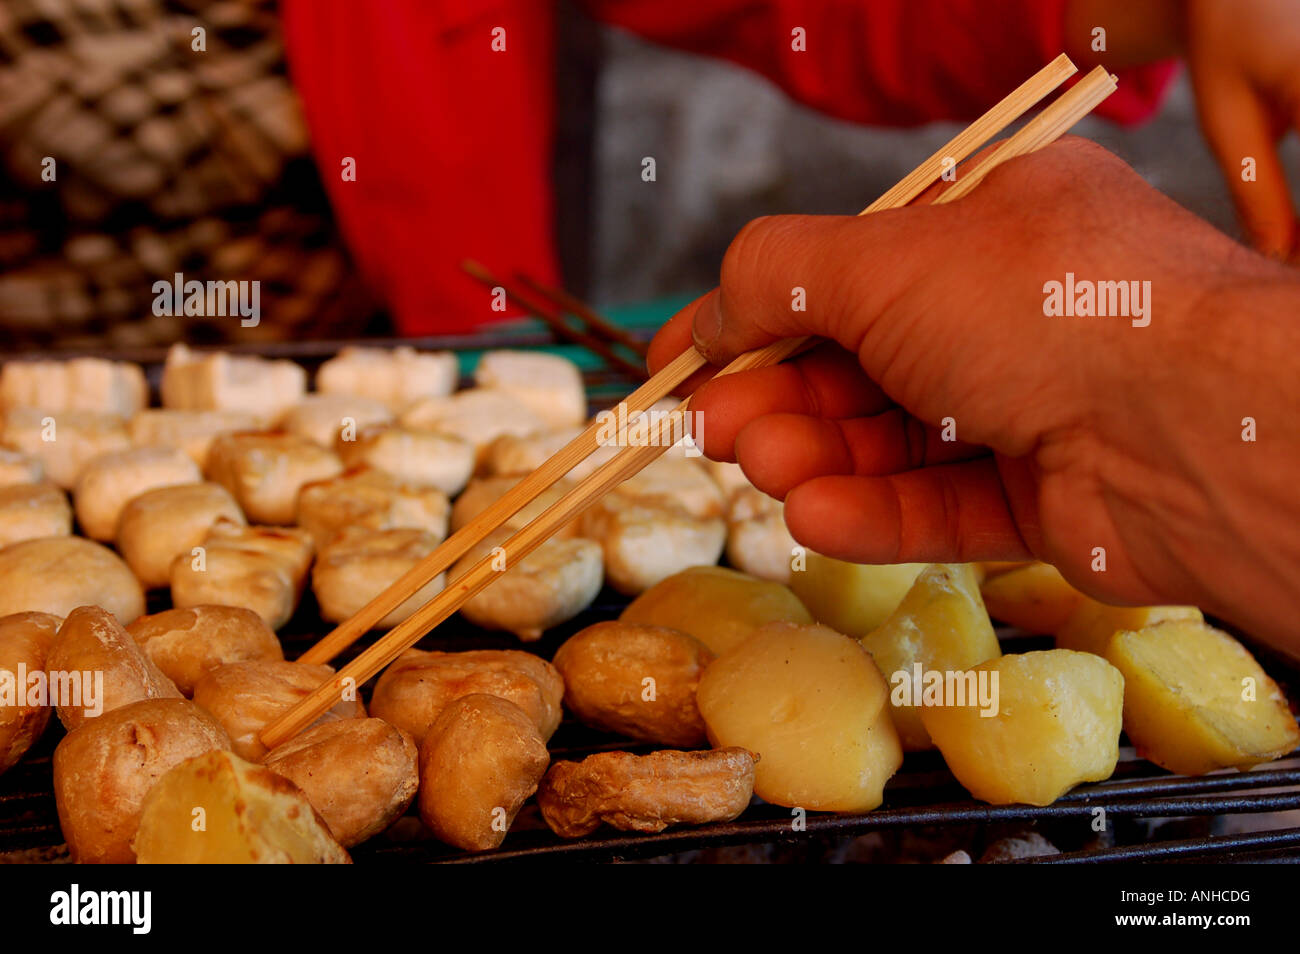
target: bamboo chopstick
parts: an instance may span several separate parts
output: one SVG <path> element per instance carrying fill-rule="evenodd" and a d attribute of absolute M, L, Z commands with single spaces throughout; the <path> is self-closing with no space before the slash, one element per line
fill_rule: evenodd
<path fill-rule="evenodd" d="M 305 661 L 326 662 L 399 605 L 596 449 L 602 424 L 594 421 L 584 432 L 359 611 L 300 658 Z M 498 572 L 489 554 L 265 729 L 260 738 L 269 749 L 287 740 L 332 707 L 344 686 L 359 687 L 491 582 Z M 653 422 L 645 445 L 624 449 L 501 545 L 511 566 L 531 552 L 553 533 L 624 480 L 641 470 L 668 449 L 673 421 L 671 414 Z M 1075 69 L 1062 70 L 1059 58 L 924 162 L 891 192 L 899 206 L 917 196 L 945 170 L 948 156 L 959 162 L 1015 118 L 1057 85 Z M 689 348 L 625 400 L 629 421 L 706 364 L 703 356 Z M 1063 132 L 1094 105 L 1098 89 L 1090 85 L 1089 92 L 1049 105 L 1034 133 L 1022 137 L 1019 148 L 1039 148 Z M 739 356 L 718 374 L 727 374 L 777 364 L 803 348 L 808 339 L 785 339 Z M 977 182 L 995 166 L 1019 154 L 1003 146 L 980 163 Z M 884 207 L 878 200 L 860 214 Z M 689 406 L 689 398 L 676 408 L 683 413 Z M 939 201 L 952 201 L 948 190 Z"/>
<path fill-rule="evenodd" d="M 520 272 L 516 272 L 514 276 L 516 280 L 542 296 L 555 305 L 580 318 L 593 330 L 604 336 L 606 340 L 618 343 L 642 359 L 646 357 L 648 349 L 647 343 L 638 339 L 596 311 L 584 302 L 560 288 L 552 288 Z"/>

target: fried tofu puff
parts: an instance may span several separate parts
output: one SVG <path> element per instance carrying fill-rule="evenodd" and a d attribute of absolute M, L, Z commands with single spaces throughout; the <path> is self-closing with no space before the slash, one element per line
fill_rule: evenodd
<path fill-rule="evenodd" d="M 462 528 L 510 490 L 522 479 L 522 474 L 509 476 L 473 478 L 451 507 L 450 529 L 454 532 Z M 556 502 L 573 487 L 567 479 L 558 482 L 540 493 L 514 515 L 506 520 L 501 526 L 512 529 L 518 529 L 533 520 Z M 580 517 L 572 520 L 553 535 L 550 539 L 564 539 L 579 535 Z"/>
<path fill-rule="evenodd" d="M 432 486 L 450 496 L 462 492 L 475 469 L 475 448 L 471 443 L 459 437 L 393 424 L 380 424 L 358 429 L 354 436 L 340 433 L 334 449 L 347 468 L 370 467 L 387 473 L 400 483 Z"/>
<path fill-rule="evenodd" d="M 191 696 L 197 683 L 207 672 L 226 664 L 251 661 L 278 661 L 283 659 L 282 647 L 273 630 L 253 611 L 241 607 L 212 605 L 202 605 L 190 608 L 172 609 L 136 619 L 126 630 L 143 652 L 176 686 L 184 696 Z"/>
<path fill-rule="evenodd" d="M 21 667 L 29 673 L 44 672 L 49 651 L 57 634 L 61 621 L 58 617 L 43 613 L 20 613 L 0 618 L 0 687 L 7 680 L 12 680 L 11 687 L 15 700 L 13 705 L 0 705 L 0 775 L 16 764 L 46 730 L 52 709 L 47 697 L 34 700 L 29 696 L 30 683 L 22 685 L 17 678 Z"/>
<path fill-rule="evenodd" d="M 72 509 L 64 492 L 50 482 L 0 486 L 0 548 L 26 540 L 69 535 L 72 531 Z"/>
<path fill-rule="evenodd" d="M 218 435 L 231 432 L 257 430 L 260 420 L 254 415 L 246 412 L 223 410 L 185 410 L 152 408 L 142 410 L 131 417 L 128 426 L 131 442 L 136 446 L 154 446 L 171 447 L 184 451 L 201 469 L 205 466 L 210 445 Z"/>
<path fill-rule="evenodd" d="M 734 491 L 729 501 L 727 516 L 727 560 L 733 567 L 758 578 L 788 583 L 792 572 L 792 559 L 798 546 L 784 522 L 784 504 L 751 486 Z"/>
<path fill-rule="evenodd" d="M 471 622 L 485 629 L 510 631 L 524 641 L 539 640 L 545 631 L 575 617 L 594 601 L 603 583 L 602 550 L 596 542 L 582 538 L 550 539 L 517 563 L 498 547 L 512 534 L 507 528 L 495 532 L 468 552 L 452 568 L 448 577 L 453 581 L 486 556 L 491 556 L 501 575 L 461 606 L 460 613 Z"/>
<path fill-rule="evenodd" d="M 225 486 L 235 498 L 249 519 L 257 524 L 290 525 L 295 521 L 298 492 L 305 484 L 334 477 L 342 472 L 342 464 L 332 451 L 299 436 L 276 432 L 253 432 L 220 435 L 211 443 L 206 470 L 208 479 Z"/>
<path fill-rule="evenodd" d="M 457 358 L 452 352 L 418 352 L 406 345 L 391 349 L 346 347 L 335 357 L 323 363 L 317 373 L 315 386 L 321 394 L 360 396 L 383 402 L 396 413 L 419 399 L 445 397 L 455 390 L 459 374 Z"/>
<path fill-rule="evenodd" d="M 451 653 L 411 649 L 401 654 L 380 676 L 376 683 L 371 702 L 372 714 L 406 731 L 419 743 L 443 709 L 452 701 L 466 695 L 480 693 L 495 695 L 512 702 L 526 712 L 544 739 L 549 739 L 560 723 L 565 686 L 558 671 L 549 663 L 532 653 L 512 650 L 479 650 Z"/>
<path fill-rule="evenodd" d="M 552 457 L 584 430 L 581 425 L 529 435 L 503 435 L 497 438 L 486 448 L 482 468 L 487 476 L 516 476 L 530 473 Z M 617 454 L 621 448 L 613 443 L 599 448 L 568 472 L 566 480 L 580 481 Z"/>
<path fill-rule="evenodd" d="M 164 366 L 161 387 L 163 408 L 196 411 L 215 410 L 245 412 L 264 424 L 274 420 L 289 407 L 299 402 L 306 392 L 306 371 L 299 365 L 289 360 L 272 360 L 254 356 L 238 356 L 223 352 L 196 352 L 181 344 L 175 344 L 168 352 Z"/>
<path fill-rule="evenodd" d="M 585 837 L 604 823 L 623 831 L 658 832 L 674 824 L 694 825 L 733 820 L 749 805 L 753 792 L 756 756 L 746 749 L 733 747 L 707 751 L 660 750 L 640 757 L 627 752 L 602 752 L 588 757 L 581 762 L 555 762 L 538 788 L 538 805 L 548 826 L 563 838 Z"/>
<path fill-rule="evenodd" d="M 278 629 L 290 619 L 297 607 L 313 552 L 310 536 L 298 528 L 244 527 L 218 520 L 198 547 L 178 555 L 172 560 L 169 576 L 173 605 L 179 609 L 207 604 L 242 606 L 258 614 L 273 629 Z"/>
<path fill-rule="evenodd" d="M 546 421 L 512 394 L 496 388 L 471 388 L 443 398 L 428 398 L 415 402 L 401 415 L 400 422 L 404 427 L 428 430 L 462 439 L 474 447 L 477 462 L 481 463 L 488 447 L 497 437 L 508 434 L 519 435 L 533 434 L 547 429 Z"/>
<path fill-rule="evenodd" d="M 89 357 L 64 360 L 9 361 L 0 370 L 0 406 L 39 408 L 52 411 L 86 410 L 109 412 L 128 418 L 147 404 L 148 390 L 143 372 L 137 364 Z"/>
<path fill-rule="evenodd" d="M 100 411 L 71 410 L 55 412 L 26 408 L 12 408 L 5 411 L 0 443 L 40 461 L 48 478 L 63 489 L 71 490 L 86 463 L 99 455 L 129 448 L 131 444 L 124 417 Z"/>
<path fill-rule="evenodd" d="M 370 398 L 339 394 L 311 394 L 285 411 L 278 422 L 278 429 L 307 439 L 326 448 L 333 448 L 340 433 L 353 434 L 359 429 L 370 425 L 386 423 L 392 419 L 392 413 L 387 404 Z"/>
<path fill-rule="evenodd" d="M 580 519 L 582 535 L 599 541 L 602 547 L 607 582 L 620 592 L 631 595 L 643 592 L 664 579 L 689 567 L 716 563 L 724 550 L 727 526 L 720 518 L 697 518 L 683 508 L 658 500 L 639 501 L 611 493 L 587 510 Z"/>
<path fill-rule="evenodd" d="M 39 459 L 22 452 L 0 448 L 0 487 L 7 487 L 22 484 L 40 483 L 45 478 L 45 468 Z"/>
<path fill-rule="evenodd" d="M 472 852 L 498 848 L 522 805 L 535 791 L 549 764 L 549 753 L 535 723 L 516 704 L 494 695 L 470 694 L 451 702 L 432 724 L 420 747 L 419 809 L 422 822 L 443 842 Z"/>
<path fill-rule="evenodd" d="M 211 528 L 221 520 L 244 526 L 245 519 L 238 505 L 228 491 L 218 483 L 203 482 L 158 487 L 132 498 L 123 509 L 118 521 L 116 540 L 117 549 L 145 588 L 164 587 L 169 584 L 171 563 L 179 554 L 189 555 L 193 548 L 202 544 Z"/>
<path fill-rule="evenodd" d="M 335 675 L 330 666 L 271 660 L 258 660 L 226 664 L 206 672 L 195 685 L 193 700 L 218 720 L 230 737 L 232 752 L 251 761 L 260 761 L 268 751 L 259 738 L 264 728 Z M 341 691 L 339 701 L 312 725 L 318 725 L 342 719 L 366 718 L 365 708 L 353 692 L 346 695 Z"/>
<path fill-rule="evenodd" d="M 0 577 L 5 583 L 0 589 L 0 616 L 21 612 L 44 612 L 64 618 L 77 607 L 90 605 L 103 607 L 124 624 L 130 623 L 144 612 L 144 592 L 127 565 L 111 549 L 77 536 L 60 536 L 23 541 L 0 550 Z"/>
<path fill-rule="evenodd" d="M 141 447 L 104 454 L 88 462 L 78 477 L 74 492 L 74 502 L 78 522 L 85 535 L 101 542 L 112 541 L 116 536 L 120 515 L 129 501 L 145 492 L 159 487 L 198 483 L 202 478 L 198 467 L 188 455 L 178 449 L 158 447 Z"/>
<path fill-rule="evenodd" d="M 548 428 L 560 428 L 583 423 L 587 418 L 587 401 L 581 373 L 573 362 L 559 356 L 535 352 L 500 350 L 484 352 L 473 374 L 477 387 L 493 389 L 504 392 L 532 412 Z"/>
<path fill-rule="evenodd" d="M 331 622 L 341 622 L 349 618 L 434 550 L 440 541 L 426 530 L 403 528 L 376 531 L 354 528 L 345 531 L 321 550 L 312 573 L 312 587 L 324 619 Z M 375 625 L 379 628 L 392 628 L 443 589 L 446 574 L 439 574 Z"/>
<path fill-rule="evenodd" d="M 311 534 L 318 548 L 322 549 L 343 531 L 352 528 L 375 530 L 410 528 L 426 531 L 440 542 L 447 534 L 450 504 L 446 494 L 431 486 L 403 484 L 382 471 L 367 468 L 346 471 L 334 478 L 304 485 L 298 496 L 297 524 Z"/>

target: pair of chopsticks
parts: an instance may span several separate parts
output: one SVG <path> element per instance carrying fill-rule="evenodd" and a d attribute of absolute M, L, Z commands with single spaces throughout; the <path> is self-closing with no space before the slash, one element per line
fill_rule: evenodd
<path fill-rule="evenodd" d="M 580 300 L 561 289 L 552 288 L 521 273 L 515 273 L 513 282 L 500 279 L 480 263 L 466 259 L 460 265 L 465 272 L 489 288 L 500 288 L 508 299 L 545 323 L 558 337 L 582 346 L 604 359 L 609 366 L 636 380 L 645 380 L 649 376 L 645 367 L 646 345 Z M 568 319 L 569 314 L 577 319 L 581 327 L 575 328 Z"/>
<path fill-rule="evenodd" d="M 598 448 L 603 424 L 596 419 L 577 437 L 299 658 L 305 663 L 327 663 L 423 587 Z M 299 733 L 336 703 L 344 686 L 360 687 L 497 577 L 492 554 L 477 563 L 261 732 L 261 741 L 270 749 Z M 671 446 L 691 401 L 687 397 L 674 411 L 651 422 L 645 445 L 625 448 L 502 544 L 511 567 L 609 491 L 651 463 Z M 930 157 L 861 214 L 907 205 L 934 183 L 950 163 L 963 161 L 1077 71 L 1066 55 L 1061 55 Z M 936 204 L 951 202 L 971 192 L 995 166 L 1053 142 L 1115 90 L 1115 79 L 1099 66 L 1004 142 L 995 147 L 936 199 Z M 624 402 L 629 422 L 706 366 L 705 358 L 691 347 L 634 391 Z M 784 339 L 739 356 L 717 374 L 728 374 L 777 364 L 801 350 L 809 339 Z"/>

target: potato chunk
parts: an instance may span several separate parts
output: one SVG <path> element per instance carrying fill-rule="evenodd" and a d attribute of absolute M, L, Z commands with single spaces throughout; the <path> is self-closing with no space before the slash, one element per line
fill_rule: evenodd
<path fill-rule="evenodd" d="M 805 569 L 794 569 L 790 578 L 790 588 L 809 610 L 813 618 L 838 632 L 860 639 L 882 624 L 896 609 L 926 564 L 860 565 L 837 560 L 809 551 Z"/>
<path fill-rule="evenodd" d="M 631 738 L 679 747 L 697 747 L 706 742 L 706 730 L 694 696 L 703 669 L 716 657 L 700 640 L 672 629 L 620 621 L 605 621 L 585 628 L 563 643 L 552 660 L 566 683 L 565 703 L 584 723 Z"/>
<path fill-rule="evenodd" d="M 549 754 L 534 721 L 516 705 L 495 695 L 471 694 L 449 704 L 433 724 L 420 747 L 420 780 L 419 809 L 422 820 L 439 839 L 466 850 L 479 851 L 499 847 L 523 802 L 533 794 L 549 763 Z"/>
<path fill-rule="evenodd" d="M 923 571 L 890 619 L 860 641 L 891 684 L 897 687 L 900 680 L 913 681 L 911 696 L 901 705 L 897 692 L 891 693 L 892 716 L 905 752 L 933 748 L 932 742 L 922 723 L 920 707 L 916 703 L 922 688 L 915 676 L 918 662 L 924 671 L 963 671 L 1002 653 L 981 598 L 974 568 L 965 564 L 934 564 Z"/>
<path fill-rule="evenodd" d="M 867 811 L 881 804 L 884 785 L 902 763 L 902 750 L 888 710 L 888 685 L 869 655 L 857 642 L 824 626 L 774 623 L 764 627 L 706 668 L 697 690 L 697 702 L 715 747 L 739 746 L 759 756 L 754 789 L 760 797 L 775 804 L 812 810 Z"/>
<path fill-rule="evenodd" d="M 986 716 L 983 706 L 949 704 L 922 708 L 923 723 L 956 778 L 973 796 L 989 803 L 1047 805 L 1081 782 L 1107 779 L 1116 768 L 1122 719 L 1124 679 L 1118 670 L 1097 656 L 1060 649 L 1003 656 L 974 667 L 972 683 L 983 677 L 996 702 L 996 715 Z"/>
<path fill-rule="evenodd" d="M 984 601 L 990 616 L 1031 633 L 1056 633 L 1086 597 L 1069 584 L 1055 567 L 1044 563 L 1031 563 L 989 576 L 981 586 Z"/>
<path fill-rule="evenodd" d="M 132 844 L 139 864 L 276 864 L 351 863 L 348 854 L 330 835 L 327 826 L 300 789 L 291 781 L 262 766 L 249 763 L 226 751 L 214 751 L 186 760 L 163 775 L 145 798 L 139 825 Z"/>
<path fill-rule="evenodd" d="M 621 622 L 665 627 L 687 633 L 704 643 L 713 653 L 721 655 L 742 642 L 760 627 L 771 622 L 813 623 L 812 616 L 790 589 L 782 584 L 758 579 L 728 568 L 712 566 L 690 567 L 663 580 L 633 600 L 619 616 Z"/>
<path fill-rule="evenodd" d="M 1229 635 L 1194 619 L 1164 621 L 1137 631 L 1121 631 L 1112 637 L 1105 657 L 1125 675 L 1124 728 L 1142 756 L 1171 771 L 1190 776 L 1228 767 L 1245 768 L 1286 755 L 1300 745 L 1300 729 L 1279 686 L 1266 674 L 1246 648 Z"/>
<path fill-rule="evenodd" d="M 750 803 L 754 789 L 756 756 L 745 749 L 732 747 L 711 751 L 684 752 L 664 749 L 641 757 L 627 752 L 604 752 L 589 756 L 581 762 L 557 762 L 546 775 L 538 792 L 538 803 L 548 827 L 563 838 L 581 837 L 597 829 L 602 822 L 623 831 L 658 832 L 677 824 L 697 825 L 736 819 Z"/>
<path fill-rule="evenodd" d="M 1114 606 L 1084 599 L 1056 634 L 1056 647 L 1105 656 L 1111 639 L 1116 632 L 1127 630 L 1138 630 L 1168 620 L 1204 621 L 1200 610 L 1191 606 L 1168 606 L 1128 607 Z"/>

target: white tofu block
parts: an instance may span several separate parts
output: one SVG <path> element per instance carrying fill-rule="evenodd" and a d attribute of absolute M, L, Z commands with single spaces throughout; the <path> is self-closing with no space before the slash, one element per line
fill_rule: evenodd
<path fill-rule="evenodd" d="M 316 389 L 323 394 L 348 395 L 370 398 L 384 403 L 397 413 L 421 398 L 448 396 L 455 390 L 458 378 L 458 364 L 455 355 L 449 352 L 418 352 L 406 345 L 392 349 L 353 347 L 344 348 L 336 357 L 325 362 L 317 372 Z"/>
<path fill-rule="evenodd" d="M 299 402 L 306 392 L 306 372 L 301 366 L 289 360 L 270 360 L 254 356 L 239 356 L 221 352 L 194 352 L 181 343 L 170 348 L 165 362 L 161 389 L 163 406 L 170 409 L 187 410 L 222 410 L 246 412 L 267 423 L 275 420 L 289 407 Z"/>
<path fill-rule="evenodd" d="M 101 412 L 76 410 L 53 412 L 29 408 L 12 408 L 5 412 L 0 441 L 7 447 L 24 453 L 39 460 L 50 479 L 65 490 L 73 487 L 82 468 L 90 459 L 107 452 L 131 447 L 125 419 L 119 415 Z"/>
<path fill-rule="evenodd" d="M 0 406 L 37 408 L 56 412 L 74 410 L 99 411 L 129 417 L 148 403 L 148 389 L 144 375 L 139 365 L 91 357 L 63 360 L 7 361 L 0 371 Z"/>
<path fill-rule="evenodd" d="M 484 352 L 475 370 L 474 381 L 480 387 L 501 390 L 511 395 L 535 414 L 547 428 L 556 429 L 583 423 L 587 420 L 587 402 L 581 373 L 574 363 L 559 356 L 533 352 L 501 350 Z"/>

